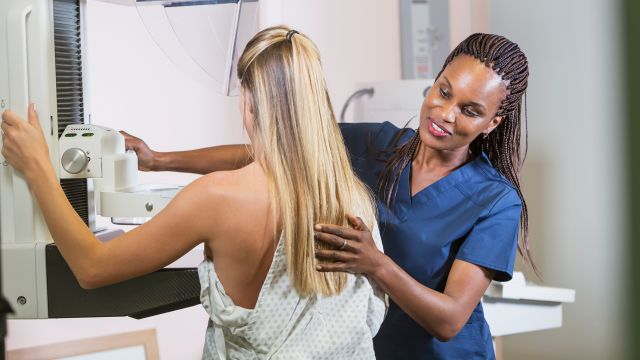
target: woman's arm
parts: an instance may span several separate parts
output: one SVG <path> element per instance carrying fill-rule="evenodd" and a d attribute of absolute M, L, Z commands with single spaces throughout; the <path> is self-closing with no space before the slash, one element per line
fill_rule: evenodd
<path fill-rule="evenodd" d="M 441 341 L 450 340 L 460 331 L 467 321 L 488 287 L 493 276 L 493 271 L 461 260 L 454 260 L 443 294 L 423 285 L 414 279 L 387 256 L 377 249 L 369 231 L 361 220 L 350 216 L 349 220 L 355 229 L 344 228 L 331 225 L 317 225 L 316 230 L 316 238 L 339 248 L 348 240 L 342 250 L 320 250 L 316 252 L 317 257 L 335 260 L 333 264 L 323 264 L 318 267 L 318 271 L 341 271 L 365 274 L 388 294 L 394 302 L 426 330 Z"/>
<path fill-rule="evenodd" d="M 157 270 L 169 264 L 199 243 L 208 240 L 206 229 L 212 229 L 211 221 L 216 219 L 215 214 L 205 213 L 216 196 L 211 197 L 211 188 L 203 183 L 208 180 L 200 179 L 182 190 L 167 207 L 147 223 L 121 236 L 106 243 L 100 242 L 86 226 L 70 205 L 59 184 L 49 158 L 48 149 L 33 106 L 29 110 L 29 119 L 27 123 L 10 110 L 2 114 L 3 143 L 2 154 L 13 167 L 24 174 L 39 204 L 52 236 L 66 261 L 83 288 L 92 288 L 118 282 Z"/>
<path fill-rule="evenodd" d="M 252 160 L 250 145 L 226 145 L 197 149 L 188 151 L 166 152 L 158 152 L 151 150 L 147 144 L 141 139 L 129 134 L 122 130 L 121 133 L 125 138 L 125 144 L 127 149 L 134 150 L 138 157 L 139 170 L 144 171 L 168 171 L 183 172 L 201 174 L 207 174 L 216 171 L 235 170 L 243 167 L 249 164 Z"/>
<path fill-rule="evenodd" d="M 53 239 L 83 288 L 90 289 L 115 283 L 156 271 L 168 265 L 197 245 L 208 240 L 205 230 L 209 226 L 216 226 L 210 222 L 216 217 L 210 217 L 203 212 L 214 200 L 206 196 L 204 186 L 197 181 L 186 187 L 158 214 L 144 224 L 106 243 L 100 242 L 87 227 L 70 205 L 52 171 L 35 178 L 29 176 L 28 181 L 37 199 Z M 208 224 L 202 223 L 203 216 L 209 220 Z"/>

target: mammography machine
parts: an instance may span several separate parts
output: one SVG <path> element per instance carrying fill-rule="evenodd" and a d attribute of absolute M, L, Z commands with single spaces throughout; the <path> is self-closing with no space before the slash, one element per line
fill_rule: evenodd
<path fill-rule="evenodd" d="M 187 74 L 215 91 L 227 95 L 232 94 L 236 85 L 233 75 L 236 57 L 256 30 L 257 0 L 1 0 L 0 8 L 0 111 L 10 108 L 25 117 L 28 103 L 36 102 L 54 166 L 66 195 L 76 211 L 95 232 L 94 215 L 108 216 L 117 221 L 152 217 L 166 205 L 180 189 L 137 184 L 137 155 L 125 151 L 123 137 L 116 131 L 91 123 L 91 111 L 85 95 L 86 78 L 83 69 L 87 44 L 83 41 L 84 23 L 84 7 L 87 1 L 104 1 L 119 6 L 134 6 L 151 36 L 167 57 Z M 0 159 L 0 242 L 2 258 L 2 282 L 3 294 L 13 309 L 15 318 L 47 318 L 117 316 L 144 317 L 193 305 L 199 303 L 199 281 L 196 268 L 166 269 L 119 284 L 93 290 L 85 290 L 80 287 L 52 240 L 42 216 L 23 176 L 12 169 L 4 159 Z M 205 43 L 197 40 L 203 37 L 216 40 Z M 106 240 L 114 234 L 101 235 Z"/>

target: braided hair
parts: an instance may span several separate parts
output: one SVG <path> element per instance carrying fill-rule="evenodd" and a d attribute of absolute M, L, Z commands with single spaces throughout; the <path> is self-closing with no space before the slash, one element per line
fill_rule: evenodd
<path fill-rule="evenodd" d="M 530 264 L 539 277 L 540 273 L 532 258 L 529 247 L 527 206 L 521 188 L 520 173 L 528 145 L 527 132 L 526 93 L 529 72 L 527 58 L 517 44 L 500 35 L 477 33 L 465 39 L 450 53 L 436 78 L 440 76 L 449 63 L 459 55 L 468 55 L 480 61 L 499 75 L 506 84 L 507 94 L 495 115 L 504 118 L 496 129 L 487 136 L 479 136 L 470 143 L 470 152 L 475 155 L 485 152 L 494 167 L 514 186 L 522 203 L 522 209 L 520 219 L 520 239 L 518 249 L 524 260 Z M 390 207 L 397 191 L 400 174 L 412 160 L 421 141 L 418 131 L 414 136 L 403 145 L 395 148 L 386 163 L 378 184 L 378 195 Z M 521 137 L 521 112 L 524 103 L 525 121 L 525 149 L 523 158 L 520 151 Z M 403 129 L 395 138 L 396 144 L 407 129 Z"/>

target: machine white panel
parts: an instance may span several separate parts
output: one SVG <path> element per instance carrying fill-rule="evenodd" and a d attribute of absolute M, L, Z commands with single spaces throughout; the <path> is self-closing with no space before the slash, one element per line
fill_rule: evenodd
<path fill-rule="evenodd" d="M 433 79 L 421 79 L 419 80 L 409 80 L 367 83 L 359 84 L 358 89 L 363 89 L 372 88 L 374 93 L 370 96 L 363 96 L 355 100 L 353 104 L 354 108 L 354 113 L 353 118 L 355 122 L 381 122 L 388 121 L 399 127 L 403 127 L 407 125 L 412 128 L 417 128 L 419 123 L 417 117 L 425 95 L 428 90 L 433 83 Z"/>
<path fill-rule="evenodd" d="M 486 320 L 490 327 L 492 336 L 500 336 L 540 330 L 555 328 L 562 326 L 562 303 L 544 302 L 539 302 L 526 300 L 516 301 L 498 301 L 485 298 L 483 305 Z"/>
<path fill-rule="evenodd" d="M 172 62 L 188 75 L 213 91 L 226 95 L 236 93 L 237 81 L 233 70 L 238 56 L 257 29 L 258 1 L 213 0 L 196 0 L 194 1 L 137 1 L 136 6 L 141 19 L 149 33 L 158 46 Z"/>
<path fill-rule="evenodd" d="M 28 244 L 4 244 L 2 250 L 3 293 L 14 310 L 14 314 L 11 314 L 7 317 L 14 318 L 38 318 L 38 295 L 36 279 L 36 268 L 35 243 Z"/>
<path fill-rule="evenodd" d="M 493 336 L 498 336 L 555 328 L 562 326 L 562 309 L 563 303 L 571 303 L 575 301 L 575 291 L 571 289 L 545 287 L 526 282 L 523 273 L 515 272 L 511 281 L 503 283 L 492 281 L 483 298 L 483 306 L 486 320 L 489 324 Z"/>
<path fill-rule="evenodd" d="M 100 215 L 107 217 L 122 218 L 133 218 L 152 217 L 161 211 L 181 189 L 181 187 L 169 187 L 161 185 L 144 185 L 116 192 L 111 192 L 105 191 L 100 193 Z"/>

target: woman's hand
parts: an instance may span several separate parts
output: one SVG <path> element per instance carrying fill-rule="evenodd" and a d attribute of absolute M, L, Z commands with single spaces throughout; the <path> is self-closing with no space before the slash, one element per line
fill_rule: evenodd
<path fill-rule="evenodd" d="M 153 171 L 154 167 L 155 157 L 156 153 L 152 150 L 149 147 L 143 140 L 132 135 L 131 135 L 124 131 L 119 132 L 124 136 L 125 140 L 125 146 L 127 150 L 134 150 L 137 156 L 138 160 L 138 166 L 139 170 L 144 171 Z"/>
<path fill-rule="evenodd" d="M 41 175 L 37 172 L 51 166 L 49 151 L 38 117 L 34 104 L 31 104 L 28 109 L 28 120 L 24 121 L 19 115 L 9 109 L 2 113 L 2 122 L 1 126 L 3 143 L 2 150 L 2 155 L 9 163 L 13 168 L 21 172 L 28 178 Z"/>
<path fill-rule="evenodd" d="M 348 220 L 353 228 L 342 227 L 333 225 L 319 224 L 315 225 L 315 238 L 335 248 L 334 250 L 316 250 L 316 257 L 321 260 L 332 260 L 335 262 L 318 264 L 317 270 L 323 272 L 339 272 L 358 273 L 370 276 L 383 268 L 386 257 L 377 247 L 370 231 L 361 219 L 352 215 L 348 215 Z"/>

